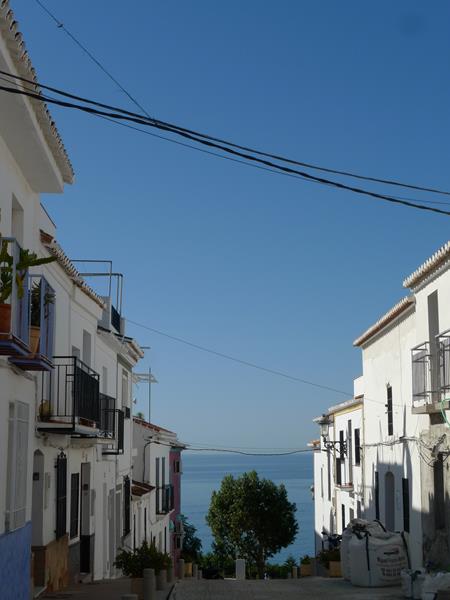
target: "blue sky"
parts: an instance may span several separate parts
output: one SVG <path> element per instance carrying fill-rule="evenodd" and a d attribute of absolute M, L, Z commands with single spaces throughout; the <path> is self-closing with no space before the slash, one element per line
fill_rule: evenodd
<path fill-rule="evenodd" d="M 113 125 L 96 118 L 51 108 L 76 171 L 76 182 L 61 196 L 45 197 L 45 204 L 59 226 L 59 239 L 70 256 L 113 259 L 115 269 L 125 274 L 125 307 L 129 318 L 213 349 L 350 392 L 353 378 L 361 373 L 360 352 L 352 347 L 353 339 L 405 294 L 401 280 L 449 238 L 449 218 L 401 208 L 321 186 L 263 172 L 211 157 Z M 429 5 L 413 0 L 365 2 L 226 0 L 92 2 L 47 1 L 47 5 L 155 117 L 310 162 L 381 177 L 450 189 L 449 158 L 450 54 L 450 5 L 442 0 Z M 153 387 L 153 419 L 175 430 L 188 442 L 238 446 L 300 447 L 317 433 L 311 418 L 345 397 L 295 383 L 205 354 L 130 325 L 127 331 L 153 350 L 148 354 L 159 383 Z M 128 99 L 31 0 L 13 0 L 11 4 L 42 82 L 133 109 Z M 145 407 L 146 389 L 138 391 L 139 407 Z"/>

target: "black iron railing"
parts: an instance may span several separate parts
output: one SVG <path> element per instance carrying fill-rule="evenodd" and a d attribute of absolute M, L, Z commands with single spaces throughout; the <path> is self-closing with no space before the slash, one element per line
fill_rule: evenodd
<path fill-rule="evenodd" d="M 124 414 L 122 410 L 118 409 L 113 409 L 112 414 L 113 436 L 103 436 L 106 437 L 112 437 L 115 441 L 114 445 L 108 445 L 108 447 L 103 450 L 103 455 L 118 455 L 123 453 L 124 447 Z M 107 418 L 108 422 L 107 425 L 110 426 L 111 424 L 111 417 L 109 413 Z"/>
<path fill-rule="evenodd" d="M 120 314 L 113 304 L 111 304 L 111 324 L 116 330 L 119 334 L 121 331 L 121 318 Z"/>
<path fill-rule="evenodd" d="M 101 413 L 100 408 L 99 375 L 79 359 L 73 356 L 53 356 L 54 368 L 49 372 L 43 373 L 38 414 L 39 420 L 48 422 L 72 424 L 73 428 L 77 424 L 85 425 L 97 428 L 100 424 Z"/>
<path fill-rule="evenodd" d="M 116 416 L 115 403 L 115 399 L 105 394 L 100 393 L 99 397 L 100 399 L 100 420 L 99 427 L 101 436 L 107 438 L 114 438 L 115 434 L 115 426 Z"/>
<path fill-rule="evenodd" d="M 157 488 L 157 514 L 166 514 L 170 512 L 174 507 L 174 500 L 173 485 L 169 484 Z"/>

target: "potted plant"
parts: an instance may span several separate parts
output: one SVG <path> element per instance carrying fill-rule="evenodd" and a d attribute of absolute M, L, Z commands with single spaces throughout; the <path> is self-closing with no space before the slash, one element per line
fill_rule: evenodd
<path fill-rule="evenodd" d="M 329 551 L 329 573 L 330 577 L 342 577 L 341 565 L 340 550 L 337 548 Z"/>
<path fill-rule="evenodd" d="M 38 282 L 34 282 L 31 291 L 30 330 L 30 349 L 32 354 L 36 354 L 39 350 L 41 319 L 41 310 L 44 309 L 44 314 L 47 315 L 49 309 L 48 308 L 50 304 L 54 303 L 54 294 L 46 291 L 42 300 L 41 290 L 42 286 L 42 282 L 41 278 Z M 40 305 L 43 299 L 43 306 Z"/>
<path fill-rule="evenodd" d="M 0 333 L 11 333 L 11 303 L 6 302 L 10 299 L 13 292 L 14 286 L 13 278 L 14 266 L 14 258 L 9 252 L 8 246 L 10 242 L 2 239 L 0 249 Z M 25 292 L 25 288 L 24 284 L 28 273 L 28 268 L 50 263 L 55 261 L 57 257 L 38 258 L 36 254 L 26 249 L 20 249 L 19 255 L 19 259 L 15 266 L 15 282 L 17 293 L 17 297 L 19 300 L 23 298 Z"/>
<path fill-rule="evenodd" d="M 341 571 L 340 552 L 339 548 L 334 548 L 329 550 L 324 550 L 318 554 L 318 558 L 319 562 L 328 570 L 328 575 L 331 577 L 342 577 Z"/>
<path fill-rule="evenodd" d="M 147 568 L 154 568 L 156 576 L 171 565 L 171 560 L 168 555 L 158 551 L 154 543 L 150 545 L 145 541 L 141 546 L 132 550 L 121 549 L 117 555 L 114 564 L 115 567 L 122 570 L 123 574 L 131 578 L 131 592 L 138 595 L 139 600 L 143 600 L 143 570 Z"/>
<path fill-rule="evenodd" d="M 307 576 L 311 576 L 312 574 L 312 565 L 310 556 L 306 554 L 301 558 L 300 565 L 300 574 L 302 577 Z"/>

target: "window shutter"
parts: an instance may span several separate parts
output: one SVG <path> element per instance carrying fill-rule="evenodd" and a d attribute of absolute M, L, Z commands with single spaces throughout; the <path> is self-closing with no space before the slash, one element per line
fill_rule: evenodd
<path fill-rule="evenodd" d="M 24 526 L 26 519 L 28 451 L 29 415 L 29 406 L 23 402 L 9 403 L 8 446 L 7 489 L 7 506 L 5 524 L 6 530 L 13 530 Z"/>
<path fill-rule="evenodd" d="M 64 452 L 62 450 L 57 458 L 56 465 L 56 539 L 58 539 L 66 534 L 67 524 L 67 458 Z"/>

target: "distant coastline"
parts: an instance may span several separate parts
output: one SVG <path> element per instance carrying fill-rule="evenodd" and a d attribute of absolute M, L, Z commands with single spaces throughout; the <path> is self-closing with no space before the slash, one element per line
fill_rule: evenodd
<path fill-rule="evenodd" d="M 203 542 L 203 552 L 209 551 L 213 540 L 211 533 L 205 521 L 205 517 L 208 510 L 212 491 L 218 489 L 223 478 L 227 474 L 237 475 L 255 469 L 260 476 L 273 480 L 276 484 L 285 483 L 289 499 L 297 505 L 297 519 L 299 523 L 299 533 L 294 543 L 289 547 L 281 551 L 272 561 L 283 562 L 291 553 L 297 561 L 304 554 L 314 554 L 314 530 L 313 504 L 310 488 L 313 482 L 313 463 L 312 456 L 308 454 L 273 457 L 258 457 L 219 452 L 200 453 L 185 451 L 183 456 L 182 499 L 182 511 L 193 525 L 197 527 L 197 534 Z"/>

